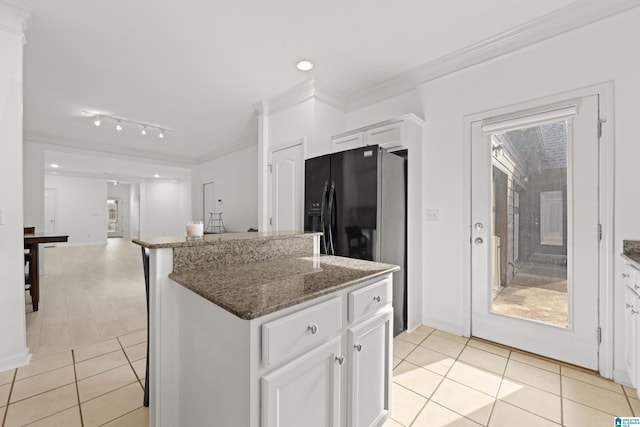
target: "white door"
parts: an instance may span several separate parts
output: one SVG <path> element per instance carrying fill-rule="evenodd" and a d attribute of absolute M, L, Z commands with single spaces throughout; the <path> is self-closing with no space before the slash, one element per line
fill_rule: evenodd
<path fill-rule="evenodd" d="M 598 370 L 599 212 L 598 197 L 599 191 L 598 96 L 590 96 L 522 113 L 472 123 L 471 263 L 472 295 L 472 335 L 592 369 Z"/>
<path fill-rule="evenodd" d="M 56 211 L 55 207 L 56 203 L 56 189 L 50 188 L 46 188 L 44 194 L 44 233 L 55 233 L 56 229 L 55 225 L 56 219 Z"/>
<path fill-rule="evenodd" d="M 272 215 L 271 222 L 273 231 L 284 230 L 303 230 L 304 164 L 302 143 L 296 145 L 281 149 L 272 151 L 272 182 L 271 191 L 272 195 L 271 204 Z"/>

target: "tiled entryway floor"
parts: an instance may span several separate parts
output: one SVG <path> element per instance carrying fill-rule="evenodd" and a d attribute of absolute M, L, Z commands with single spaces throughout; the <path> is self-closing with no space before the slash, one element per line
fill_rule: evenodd
<path fill-rule="evenodd" d="M 394 339 L 392 417 L 384 427 L 413 426 L 441 427 L 480 426 L 513 426 L 524 427 L 569 426 L 590 427 L 613 426 L 613 416 L 640 416 L 640 401 L 634 390 L 614 383 L 588 371 L 473 338 L 468 339 L 423 326 L 410 333 L 404 333 Z M 0 415 L 3 427 L 24 426 L 99 426 L 140 427 L 148 425 L 148 409 L 142 406 L 146 356 L 146 329 L 53 355 L 36 357 L 29 366 L 0 373 Z"/>
<path fill-rule="evenodd" d="M 558 426 L 594 427 L 613 426 L 613 416 L 640 416 L 640 400 L 633 389 L 619 385 L 588 371 L 473 338 L 469 339 L 422 326 L 411 333 L 405 332 L 394 339 L 394 361 L 392 399 L 392 419 L 385 423 L 385 427 L 410 426 L 446 427 L 473 426 L 502 426 L 535 427 Z"/>
<path fill-rule="evenodd" d="M 105 340 L 98 343 L 46 356 L 36 357 L 28 366 L 0 373 L 0 419 L 3 427 L 25 426 L 36 427 L 80 427 L 101 426 L 136 427 L 149 426 L 148 408 L 143 406 L 143 393 L 146 358 L 146 328 L 137 332 Z"/>

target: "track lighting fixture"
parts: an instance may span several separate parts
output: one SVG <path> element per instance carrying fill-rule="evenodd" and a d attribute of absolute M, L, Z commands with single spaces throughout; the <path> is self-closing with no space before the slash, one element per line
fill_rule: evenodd
<path fill-rule="evenodd" d="M 124 132 L 126 125 L 133 126 L 141 128 L 140 133 L 142 135 L 146 135 L 150 130 L 152 133 L 156 132 L 159 139 L 164 139 L 167 133 L 172 132 L 164 127 L 160 127 L 156 125 L 137 121 L 101 113 L 99 114 L 95 112 L 83 111 L 83 113 L 91 117 L 95 126 L 99 128 L 104 120 L 115 122 L 115 130 L 118 132 Z"/>

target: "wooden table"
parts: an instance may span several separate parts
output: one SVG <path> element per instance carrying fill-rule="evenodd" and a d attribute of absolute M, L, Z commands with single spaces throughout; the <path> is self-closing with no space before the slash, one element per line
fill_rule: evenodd
<path fill-rule="evenodd" d="M 69 236 L 61 233 L 34 233 L 32 234 L 24 233 L 24 245 L 25 249 L 29 249 L 31 254 L 31 260 L 29 263 L 29 273 L 31 280 L 31 292 L 33 307 L 33 311 L 38 311 L 39 295 L 39 244 L 44 243 L 67 242 Z"/>

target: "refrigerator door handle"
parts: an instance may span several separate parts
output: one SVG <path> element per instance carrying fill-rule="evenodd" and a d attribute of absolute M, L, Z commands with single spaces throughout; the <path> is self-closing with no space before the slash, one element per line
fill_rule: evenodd
<path fill-rule="evenodd" d="M 328 190 L 328 181 L 325 181 L 321 200 L 320 219 L 320 230 L 322 233 L 322 240 L 324 251 L 328 255 L 327 239 L 325 229 L 325 222 L 324 218 L 327 194 Z M 322 247 L 321 250 L 322 253 Z"/>
<path fill-rule="evenodd" d="M 333 209 L 335 197 L 335 183 L 332 179 L 329 195 L 329 203 L 328 207 L 329 217 L 328 223 L 329 235 L 329 241 L 330 251 L 328 250 L 326 254 L 335 255 L 335 250 L 332 231 L 333 231 L 333 226 L 334 220 L 333 213 Z"/>

